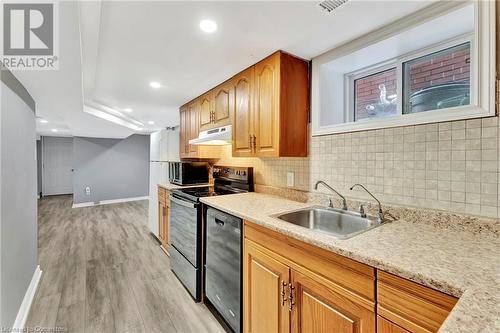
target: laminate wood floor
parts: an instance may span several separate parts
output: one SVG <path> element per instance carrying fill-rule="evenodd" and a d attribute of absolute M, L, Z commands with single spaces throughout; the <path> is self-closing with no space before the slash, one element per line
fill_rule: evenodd
<path fill-rule="evenodd" d="M 170 270 L 168 258 L 150 234 L 147 226 L 148 204 L 144 201 L 72 209 L 72 196 L 43 197 L 39 202 L 39 261 L 43 274 L 26 326 L 31 327 L 63 328 L 67 332 L 190 332 L 225 332 L 220 325 L 204 305 L 194 302 Z"/>

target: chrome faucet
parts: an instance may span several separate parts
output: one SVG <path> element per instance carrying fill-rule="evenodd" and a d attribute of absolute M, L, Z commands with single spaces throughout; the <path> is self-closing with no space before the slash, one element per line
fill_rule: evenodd
<path fill-rule="evenodd" d="M 380 201 L 365 187 L 361 184 L 355 184 L 349 189 L 352 190 L 356 187 L 360 187 L 366 191 L 378 204 L 378 222 L 382 222 L 383 220 L 383 212 L 382 210 Z M 363 205 L 361 205 L 360 210 L 360 214 L 365 215 Z"/>
<path fill-rule="evenodd" d="M 314 187 L 315 190 L 317 190 L 319 184 L 321 184 L 326 187 L 333 192 L 342 198 L 343 204 L 342 210 L 348 210 L 346 201 L 345 197 L 333 188 L 323 181 L 319 180 L 321 181 L 317 181 Z M 334 207 L 333 206 L 331 199 L 330 200 L 330 207 Z"/>

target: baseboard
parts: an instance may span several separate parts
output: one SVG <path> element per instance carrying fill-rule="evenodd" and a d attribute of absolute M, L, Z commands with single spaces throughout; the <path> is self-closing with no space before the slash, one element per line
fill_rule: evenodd
<path fill-rule="evenodd" d="M 39 284 L 41 278 L 42 272 L 39 265 L 36 268 L 31 281 L 26 292 L 13 325 L 13 331 L 23 332 L 25 327 L 26 321 L 28 317 L 30 310 L 32 304 Z"/>
<path fill-rule="evenodd" d="M 78 208 L 94 206 L 98 205 L 102 205 L 120 203 L 135 201 L 148 200 L 150 196 L 144 196 L 142 197 L 134 197 L 118 199 L 106 200 L 104 200 L 96 202 L 73 203 L 72 209 L 73 208 Z"/>

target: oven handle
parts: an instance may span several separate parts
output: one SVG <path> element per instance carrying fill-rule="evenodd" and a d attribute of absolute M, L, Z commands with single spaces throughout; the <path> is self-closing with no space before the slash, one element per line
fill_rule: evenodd
<path fill-rule="evenodd" d="M 171 195 L 170 200 L 173 202 L 182 206 L 190 208 L 195 208 L 197 207 L 195 203 L 194 203 L 179 199 Z"/>

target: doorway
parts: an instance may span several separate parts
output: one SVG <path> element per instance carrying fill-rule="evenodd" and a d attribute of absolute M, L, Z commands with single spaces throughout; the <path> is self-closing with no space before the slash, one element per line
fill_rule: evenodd
<path fill-rule="evenodd" d="M 69 137 L 42 137 L 42 148 L 43 168 L 42 191 L 43 195 L 50 195 L 73 194 L 73 138 Z"/>

